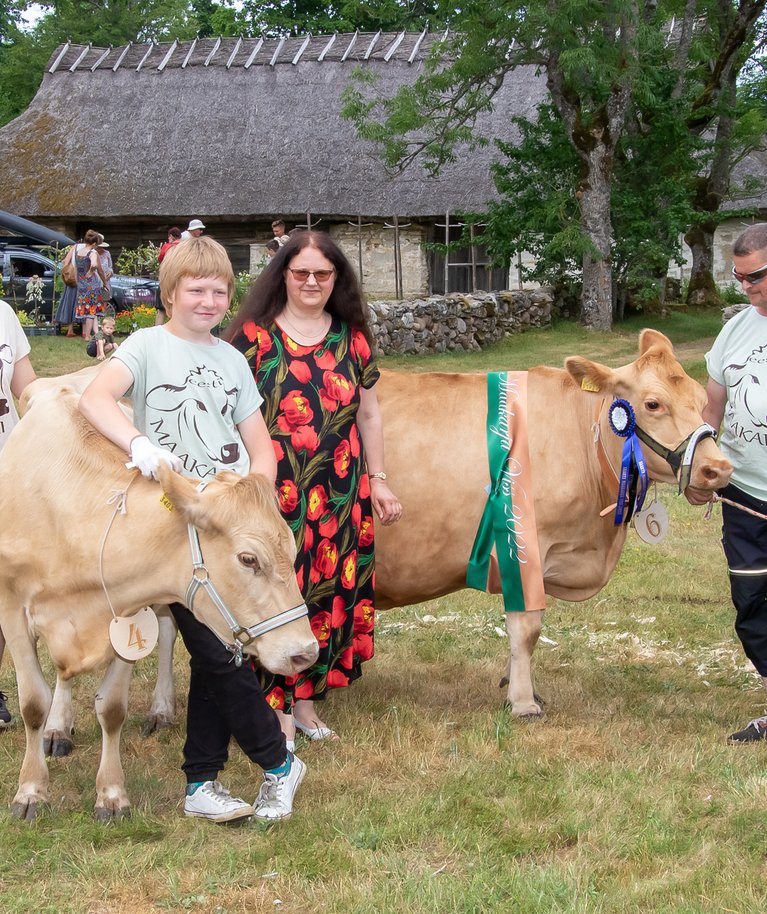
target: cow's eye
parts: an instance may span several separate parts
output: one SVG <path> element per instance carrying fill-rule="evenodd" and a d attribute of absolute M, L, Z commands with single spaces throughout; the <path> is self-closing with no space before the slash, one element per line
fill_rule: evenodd
<path fill-rule="evenodd" d="M 645 404 L 646 409 L 650 411 L 657 411 L 660 407 L 660 403 L 656 400 L 647 400 Z"/>
<path fill-rule="evenodd" d="M 251 570 L 255 573 L 260 571 L 260 564 L 257 557 L 255 555 L 247 553 L 242 553 L 238 555 L 238 559 L 243 566 Z"/>

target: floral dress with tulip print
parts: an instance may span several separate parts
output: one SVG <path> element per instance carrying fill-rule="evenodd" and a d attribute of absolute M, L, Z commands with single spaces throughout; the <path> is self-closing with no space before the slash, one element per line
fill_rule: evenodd
<path fill-rule="evenodd" d="M 357 420 L 361 387 L 372 388 L 380 374 L 364 334 L 335 317 L 325 338 L 313 346 L 299 345 L 274 322 L 265 328 L 247 321 L 234 343 L 247 357 L 264 400 L 263 409 L 278 461 L 277 482 L 280 510 L 294 533 L 297 547 L 296 568 L 298 583 L 308 607 L 310 624 L 320 648 L 318 663 L 298 675 L 285 677 L 263 672 L 265 693 L 272 707 L 289 712 L 294 700 L 325 698 L 326 689 L 344 687 L 361 675 L 361 663 L 373 656 L 374 600 L 374 535 L 369 483 Z"/>

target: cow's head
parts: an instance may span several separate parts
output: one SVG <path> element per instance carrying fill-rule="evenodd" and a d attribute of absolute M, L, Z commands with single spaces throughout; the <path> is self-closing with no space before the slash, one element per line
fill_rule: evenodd
<path fill-rule="evenodd" d="M 162 466 L 159 472 L 163 488 L 179 519 L 197 530 L 206 568 L 210 579 L 226 607 L 242 628 L 247 629 L 303 604 L 294 569 L 296 550 L 293 534 L 279 512 L 273 486 L 263 477 L 252 475 L 242 477 L 229 473 L 219 473 L 202 492 L 189 480 Z M 258 636 L 244 647 L 244 653 L 257 657 L 260 664 L 274 673 L 292 675 L 311 665 L 318 656 L 318 645 L 305 616 Z M 192 609 L 196 617 L 210 628 L 227 644 L 233 645 L 233 633 L 222 613 L 205 590 L 201 587 L 196 593 Z M 183 589 L 192 578 L 191 549 L 185 548 L 182 556 L 174 558 L 174 578 L 178 573 L 176 562 L 181 559 L 181 573 L 177 576 Z"/>
<path fill-rule="evenodd" d="M 610 398 L 614 397 L 629 400 L 634 410 L 638 427 L 663 448 L 674 451 L 700 427 L 703 421 L 701 415 L 706 403 L 706 395 L 702 386 L 687 375 L 675 357 L 671 341 L 659 331 L 648 329 L 641 331 L 639 339 L 639 357 L 629 365 L 614 370 L 576 355 L 565 360 L 565 368 L 581 388 Z M 727 485 L 733 467 L 722 455 L 713 439 L 709 437 L 700 441 L 695 451 L 689 483 L 696 488 L 710 491 Z M 664 482 L 673 482 L 678 479 L 668 462 L 646 446 L 644 450 L 651 477 Z"/>

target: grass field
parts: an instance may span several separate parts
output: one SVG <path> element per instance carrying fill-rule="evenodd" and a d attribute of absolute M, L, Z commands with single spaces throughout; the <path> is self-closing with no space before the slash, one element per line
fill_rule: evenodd
<path fill-rule="evenodd" d="M 719 544 L 718 511 L 710 522 L 667 487 L 658 490 L 671 515 L 671 533 L 660 546 L 646 546 L 632 533 L 613 579 L 598 596 L 579 605 L 551 601 L 536 659 L 536 684 L 547 705 L 543 721 L 516 722 L 502 706 L 501 679 L 508 647 L 500 598 L 469 591 L 378 616 L 376 654 L 359 682 L 328 700 L 327 717 L 343 737 L 332 745 L 298 743 L 309 770 L 292 820 L 265 832 L 252 825 L 231 830 L 182 817 L 181 726 L 143 740 L 140 727 L 153 685 L 154 658 L 137 665 L 122 748 L 133 819 L 106 827 L 91 819 L 101 735 L 91 710 L 98 679 L 87 676 L 75 686 L 78 720 L 74 755 L 50 761 L 52 810 L 30 826 L 0 813 L 0 911 L 96 914 L 193 911 L 208 914 L 363 914 L 405 912 L 409 914 L 703 914 L 767 910 L 767 745 L 729 747 L 724 737 L 764 711 L 763 691 L 734 638 L 725 567 Z M 480 355 L 383 361 L 404 370 L 522 368 L 580 353 L 614 365 L 629 361 L 636 351 L 637 322 L 609 335 L 590 335 L 570 324 L 513 338 Z M 690 314 L 653 322 L 678 344 L 684 363 L 700 379 L 705 373 L 702 356 L 719 327 L 719 314 Z M 33 360 L 43 374 L 90 364 L 78 340 L 34 340 Z M 25 740 L 19 721 L 0 736 L 1 801 L 7 805 L 14 794 Z M 253 799 L 261 773 L 235 749 L 223 779 L 234 793 Z M 176 670 L 183 711 L 187 656 L 177 649 Z M 0 682 L 15 711 L 18 702 L 7 661 Z"/>

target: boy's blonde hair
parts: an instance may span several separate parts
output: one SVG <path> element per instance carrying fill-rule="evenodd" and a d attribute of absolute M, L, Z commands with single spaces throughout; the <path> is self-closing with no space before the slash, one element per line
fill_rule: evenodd
<path fill-rule="evenodd" d="M 182 241 L 169 250 L 160 266 L 159 279 L 161 300 L 169 317 L 172 316 L 172 305 L 169 299 L 173 297 L 179 281 L 186 277 L 196 278 L 219 277 L 226 280 L 230 301 L 235 287 L 235 278 L 231 262 L 225 248 L 213 239 L 206 236 L 192 237 Z"/>

